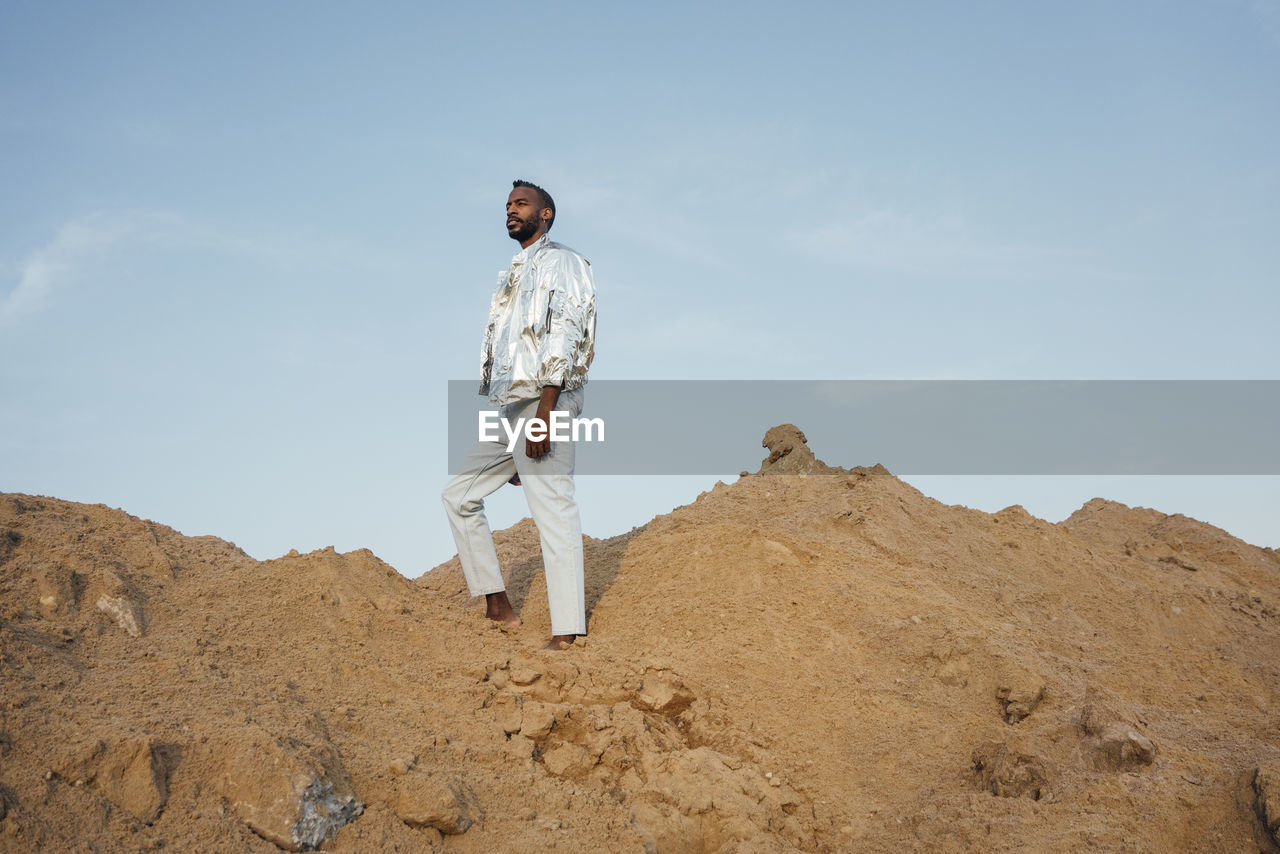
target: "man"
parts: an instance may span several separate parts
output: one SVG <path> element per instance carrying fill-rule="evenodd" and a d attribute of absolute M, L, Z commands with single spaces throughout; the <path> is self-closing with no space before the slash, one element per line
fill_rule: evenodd
<path fill-rule="evenodd" d="M 482 349 L 482 381 L 480 392 L 510 425 L 532 416 L 549 425 L 552 411 L 565 411 L 571 419 L 581 414 L 587 371 L 594 356 L 595 291 L 590 264 L 580 254 L 546 237 L 555 220 L 555 203 L 545 190 L 527 181 L 515 180 L 506 205 L 507 233 L 522 246 L 507 271 L 501 271 L 491 306 Z M 521 625 L 507 596 L 491 534 L 483 509 L 485 497 L 509 481 L 521 485 L 540 534 L 553 636 L 546 649 L 565 649 L 586 632 L 583 559 L 580 516 L 574 496 L 574 447 L 572 442 L 552 442 L 549 435 L 533 432 L 510 453 L 505 435 L 497 441 L 479 441 L 444 488 L 442 496 L 470 594 L 486 596 L 486 616 L 503 624 Z"/>

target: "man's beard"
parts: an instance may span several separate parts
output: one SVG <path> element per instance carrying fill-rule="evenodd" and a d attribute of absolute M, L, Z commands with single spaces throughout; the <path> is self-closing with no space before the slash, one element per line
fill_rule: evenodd
<path fill-rule="evenodd" d="M 509 237 L 523 244 L 528 239 L 537 233 L 539 226 L 539 221 L 536 217 L 532 219 L 528 220 L 521 219 L 517 217 L 517 223 L 514 227 L 508 226 Z"/>

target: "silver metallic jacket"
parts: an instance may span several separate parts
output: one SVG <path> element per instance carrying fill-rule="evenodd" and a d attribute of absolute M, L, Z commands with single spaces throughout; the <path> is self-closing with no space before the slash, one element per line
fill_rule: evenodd
<path fill-rule="evenodd" d="M 544 386 L 563 386 L 566 390 L 580 387 L 587 383 L 587 371 L 593 359 L 595 331 L 595 290 L 590 263 L 576 252 L 544 236 L 512 257 L 511 269 L 502 271 L 492 301 L 482 349 L 482 379 L 479 394 L 488 395 L 490 404 L 498 406 L 539 397 Z"/>

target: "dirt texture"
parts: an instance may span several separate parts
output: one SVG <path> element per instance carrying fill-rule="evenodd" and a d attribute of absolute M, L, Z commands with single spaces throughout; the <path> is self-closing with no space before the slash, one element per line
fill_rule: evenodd
<path fill-rule="evenodd" d="M 26 495 L 0 495 L 0 851 L 539 851 L 754 852 L 825 851 L 1280 851 L 1280 556 L 1196 520 L 1096 499 L 1056 525 L 1014 506 L 993 514 L 937 503 L 878 467 L 839 469 L 816 460 L 793 425 L 769 430 L 762 468 L 617 538 L 585 541 L 590 636 L 565 652 L 540 651 L 550 633 L 537 531 L 528 519 L 495 536 L 521 628 L 498 627 L 467 594 L 456 559 L 411 582 L 368 552 L 319 551 L 260 562 L 215 537 L 190 537 L 118 510 Z"/>

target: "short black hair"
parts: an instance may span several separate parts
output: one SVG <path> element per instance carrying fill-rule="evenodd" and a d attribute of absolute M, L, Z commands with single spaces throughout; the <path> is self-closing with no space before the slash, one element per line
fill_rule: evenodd
<path fill-rule="evenodd" d="M 554 222 L 556 214 L 556 209 L 554 201 L 549 193 L 541 187 L 531 182 L 521 179 L 515 179 L 512 184 L 513 188 L 527 187 L 533 190 L 539 194 L 543 208 L 549 208 L 551 211 L 551 218 L 547 227 L 549 231 Z"/>

